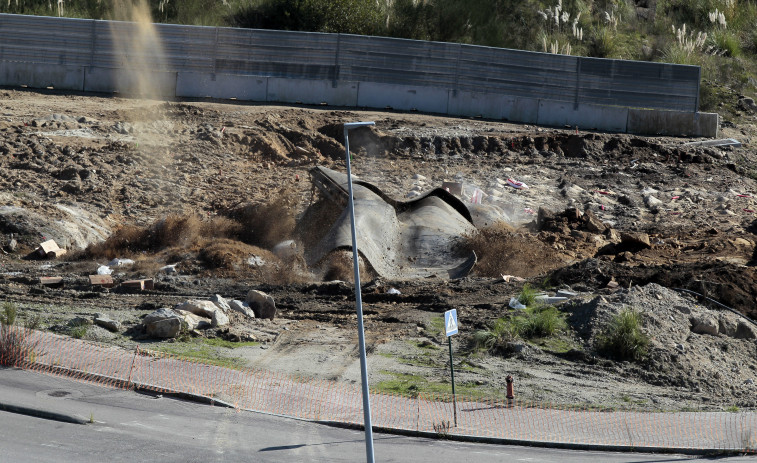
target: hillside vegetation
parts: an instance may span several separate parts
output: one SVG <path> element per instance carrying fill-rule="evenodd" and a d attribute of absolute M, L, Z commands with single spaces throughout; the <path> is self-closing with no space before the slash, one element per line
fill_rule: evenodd
<path fill-rule="evenodd" d="M 703 80 L 700 109 L 713 110 L 729 99 L 726 94 L 752 94 L 757 86 L 755 61 L 757 53 L 757 0 L 397 0 L 182 0 L 149 0 L 145 5 L 155 22 L 375 35 L 415 39 L 464 43 L 594 57 L 656 61 L 702 66 Z M 11 13 L 105 19 L 130 18 L 122 12 L 134 6 L 123 0 L 75 0 L 52 2 L 36 0 L 11 0 L 0 4 L 0 12 Z"/>

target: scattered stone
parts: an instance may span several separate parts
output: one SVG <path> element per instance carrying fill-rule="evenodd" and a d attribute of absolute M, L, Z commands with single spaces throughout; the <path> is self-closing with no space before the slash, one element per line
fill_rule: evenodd
<path fill-rule="evenodd" d="M 663 202 L 657 198 L 651 195 L 649 195 L 645 197 L 645 204 L 651 209 L 656 209 L 660 208 L 663 204 Z"/>
<path fill-rule="evenodd" d="M 738 326 L 736 321 L 722 315 L 718 322 L 718 330 L 720 334 L 731 337 L 735 337 L 737 330 L 737 326 Z"/>
<path fill-rule="evenodd" d="M 256 318 L 254 313 L 246 302 L 244 302 L 237 300 L 232 300 L 229 305 L 232 310 L 239 312 L 245 315 L 250 318 Z"/>
<path fill-rule="evenodd" d="M 246 301 L 252 309 L 257 319 L 258 318 L 269 319 L 274 320 L 277 311 L 274 299 L 269 295 L 261 291 L 255 290 L 250 290 L 247 295 Z"/>
<path fill-rule="evenodd" d="M 608 227 L 595 215 L 590 211 L 586 211 L 584 215 L 584 219 L 588 230 L 594 233 L 604 233 Z"/>
<path fill-rule="evenodd" d="M 183 319 L 179 314 L 172 310 L 167 308 L 162 308 L 149 314 L 144 318 L 143 323 L 145 327 L 145 331 L 148 336 L 159 338 L 175 338 L 180 333 Z"/>
<path fill-rule="evenodd" d="M 229 311 L 230 309 L 229 303 L 221 296 L 217 294 L 215 294 L 215 295 L 211 297 L 211 302 L 212 302 L 225 313 Z"/>
<path fill-rule="evenodd" d="M 613 243 L 620 243 L 621 239 L 620 233 L 616 230 L 611 228 L 608 228 L 605 232 L 605 236 L 607 240 Z"/>
<path fill-rule="evenodd" d="M 8 243 L 5 248 L 9 251 L 7 252 L 15 252 L 17 248 L 17 242 L 16 240 L 12 238 Z"/>
<path fill-rule="evenodd" d="M 621 235 L 621 244 L 625 247 L 636 249 L 646 249 L 651 248 L 650 240 L 648 234 L 639 232 L 622 232 Z"/>
<path fill-rule="evenodd" d="M 719 325 L 717 321 L 713 318 L 708 316 L 692 316 L 690 319 L 691 327 L 691 331 L 698 334 L 705 334 L 715 336 L 718 334 L 719 329 Z"/>
<path fill-rule="evenodd" d="M 120 331 L 121 327 L 121 323 L 108 317 L 108 316 L 99 313 L 95 315 L 93 320 L 94 324 L 106 329 L 112 332 L 116 332 Z"/>
<path fill-rule="evenodd" d="M 253 255 L 247 259 L 247 264 L 251 267 L 255 268 L 262 267 L 265 265 L 265 260 L 258 256 Z"/>

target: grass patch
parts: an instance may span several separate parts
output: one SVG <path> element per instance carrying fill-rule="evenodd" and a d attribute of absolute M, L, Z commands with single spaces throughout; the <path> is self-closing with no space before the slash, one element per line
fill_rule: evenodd
<path fill-rule="evenodd" d="M 246 366 L 246 362 L 243 358 L 224 355 L 225 346 L 219 346 L 208 344 L 207 339 L 180 343 L 179 342 L 158 346 L 158 351 L 174 355 L 181 358 L 196 360 L 202 363 L 230 368 L 240 368 Z M 251 343 L 241 343 L 244 344 L 253 344 Z"/>
<path fill-rule="evenodd" d="M 435 394 L 443 395 L 451 394 L 451 384 L 448 382 L 438 382 L 430 381 L 419 375 L 382 371 L 381 373 L 392 376 L 392 379 L 382 381 L 374 385 L 370 390 L 381 393 L 396 394 L 415 398 L 420 394 L 436 395 Z M 464 396 L 468 398 L 503 398 L 505 392 L 469 383 L 461 383 L 456 381 L 455 387 L 457 396 Z"/>
<path fill-rule="evenodd" d="M 494 353 L 506 354 L 510 352 L 512 343 L 522 339 L 537 340 L 544 344 L 548 344 L 555 350 L 569 349 L 573 347 L 564 342 L 554 341 L 549 340 L 568 327 L 565 316 L 552 306 L 538 305 L 533 305 L 514 314 L 497 319 L 490 329 L 477 331 L 473 336 L 473 349 L 482 349 Z M 524 300 L 529 300 L 529 296 Z"/>
<path fill-rule="evenodd" d="M 251 347 L 260 345 L 260 342 L 251 341 L 247 342 L 234 342 L 226 340 L 219 338 L 209 338 L 203 340 L 204 343 L 210 346 L 220 347 L 224 348 L 233 349 L 243 347 Z"/>
<path fill-rule="evenodd" d="M 86 336 L 86 335 L 88 331 L 89 325 L 83 324 L 82 325 L 78 325 L 73 327 L 69 330 L 69 335 L 74 338 L 76 339 L 80 339 Z"/>
<path fill-rule="evenodd" d="M 641 329 L 641 313 L 633 309 L 626 309 L 613 318 L 610 324 L 599 337 L 599 351 L 609 357 L 620 360 L 641 361 L 646 355 L 650 339 Z"/>

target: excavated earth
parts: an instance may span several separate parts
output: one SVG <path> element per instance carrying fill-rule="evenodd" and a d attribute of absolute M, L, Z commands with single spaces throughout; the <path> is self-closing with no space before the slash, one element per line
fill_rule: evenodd
<path fill-rule="evenodd" d="M 70 319 L 104 313 L 124 324 L 119 334 L 91 326 L 84 339 L 131 347 L 138 343 L 152 349 L 178 348 L 184 342 L 148 340 L 139 331 L 140 317 L 158 308 L 214 295 L 243 300 L 250 289 L 259 289 L 274 297 L 279 311 L 275 320 L 248 320 L 233 313 L 230 328 L 198 330 L 194 336 L 260 342 L 226 352 L 242 365 L 343 381 L 359 382 L 354 301 L 349 260 L 325 268 L 304 268 L 300 257 L 276 257 L 271 251 L 277 240 L 294 239 L 301 250 L 324 233 L 336 211 L 310 184 L 308 170 L 316 164 L 345 171 L 342 123 L 373 119 L 375 126 L 350 132 L 353 173 L 397 199 L 410 199 L 450 181 L 464 184 L 462 199 L 466 204 L 477 187 L 502 223 L 480 224 L 480 236 L 461 239 L 461 247 L 474 245 L 480 260 L 468 278 L 384 281 L 365 269 L 363 292 L 371 383 L 380 388 L 410 384 L 405 393 L 431 385 L 439 392 L 449 380 L 446 340 L 440 322 L 444 311 L 457 308 L 461 330 L 454 338 L 457 386 L 470 393 L 502 397 L 506 375 L 513 374 L 520 399 L 615 408 L 681 409 L 757 409 L 757 327 L 747 319 L 757 319 L 757 163 L 751 140 L 757 132 L 752 114 L 726 115 L 720 135 L 740 140 L 742 147 L 686 145 L 701 140 L 600 133 L 582 128 L 546 128 L 477 119 L 458 119 L 410 113 L 358 111 L 203 101 L 163 102 L 113 97 L 0 89 L 0 290 L 3 299 L 18 304 L 23 317 L 40 316 L 43 328 L 66 334 Z M 570 325 L 558 338 L 519 342 L 509 353 L 489 353 L 472 348 L 473 335 L 512 311 L 507 305 L 526 283 L 551 293 L 560 288 L 577 294 L 558 306 Z M 244 226 L 260 239 L 223 241 L 222 263 L 207 256 L 221 244 L 178 238 L 163 247 L 137 243 L 99 254 L 83 250 L 126 226 L 149 227 L 171 215 L 193 214 L 208 224 L 246 209 L 272 210 Z M 644 330 L 651 338 L 648 356 L 640 362 L 615 361 L 599 354 L 596 341 L 612 316 L 626 308 L 641 311 Z M 114 279 L 155 278 L 155 290 L 138 291 L 92 287 L 87 278 L 113 257 L 134 259 L 135 265 L 115 267 Z M 36 258 L 35 247 L 50 237 L 70 251 L 56 260 Z M 288 217 L 299 220 L 289 236 L 273 233 Z M 63 287 L 41 286 L 42 276 L 63 276 Z M 529 186 L 518 190 L 505 183 L 510 178 Z M 158 270 L 175 263 L 175 274 Z"/>

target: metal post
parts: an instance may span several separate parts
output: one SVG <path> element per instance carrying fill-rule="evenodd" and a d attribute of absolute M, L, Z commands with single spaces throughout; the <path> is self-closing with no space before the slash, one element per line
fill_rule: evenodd
<path fill-rule="evenodd" d="M 356 232 L 353 190 L 348 135 L 348 131 L 353 128 L 364 126 L 374 125 L 374 122 L 358 122 L 344 124 L 344 133 L 346 153 L 346 159 L 348 182 L 349 205 L 352 241 L 356 304 L 360 358 L 364 420 L 367 463 L 374 463 L 374 456 L 372 430 L 369 394 L 363 320 L 362 301 L 359 269 L 358 250 L 356 238 Z"/>
<path fill-rule="evenodd" d="M 451 340 L 451 336 L 448 336 L 449 350 L 450 361 L 451 379 L 452 388 L 453 404 L 454 427 L 457 427 L 456 400 L 454 376 L 453 359 Z"/>

